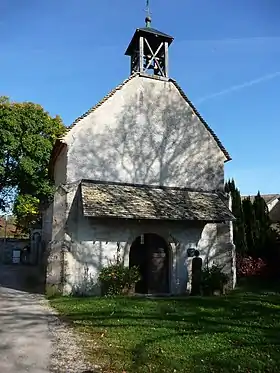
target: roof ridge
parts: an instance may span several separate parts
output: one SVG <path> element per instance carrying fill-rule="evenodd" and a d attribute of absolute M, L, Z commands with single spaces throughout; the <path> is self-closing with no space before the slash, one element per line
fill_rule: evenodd
<path fill-rule="evenodd" d="M 260 193 L 260 196 L 263 197 L 268 196 L 275 197 L 280 196 L 280 193 L 270 193 L 264 194 Z M 247 198 L 248 197 L 255 197 L 257 196 L 257 192 L 256 194 L 245 194 L 243 195 L 242 193 L 241 197 Z"/>
<path fill-rule="evenodd" d="M 170 78 L 169 81 L 171 81 L 175 86 L 178 90 L 181 95 L 184 99 L 189 105 L 193 111 L 197 116 L 200 120 L 207 130 L 209 132 L 216 142 L 218 146 L 224 154 L 227 159 L 228 162 L 232 159 L 230 155 L 223 145 L 222 144 L 222 143 L 218 137 L 215 133 L 210 127 L 195 107 L 193 103 L 191 101 L 187 96 L 183 90 L 179 85 L 175 79 Z"/>
<path fill-rule="evenodd" d="M 104 185 L 119 186 L 123 186 L 137 188 L 155 189 L 170 190 L 193 192 L 203 193 L 216 194 L 218 195 L 219 191 L 215 190 L 204 190 L 200 188 L 180 187 L 173 186 L 153 185 L 136 183 L 132 183 L 113 181 L 108 181 L 92 179 L 83 179 L 79 182 L 82 184 Z"/>

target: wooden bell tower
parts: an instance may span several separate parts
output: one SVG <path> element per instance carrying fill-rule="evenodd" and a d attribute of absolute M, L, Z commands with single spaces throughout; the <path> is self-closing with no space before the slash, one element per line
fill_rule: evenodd
<path fill-rule="evenodd" d="M 125 53 L 127 55 L 131 57 L 131 74 L 138 72 L 145 74 L 153 75 L 165 78 L 168 78 L 168 55 L 169 47 L 174 38 L 151 27 L 151 18 L 149 10 L 146 19 L 146 27 L 136 29 L 135 33 Z"/>

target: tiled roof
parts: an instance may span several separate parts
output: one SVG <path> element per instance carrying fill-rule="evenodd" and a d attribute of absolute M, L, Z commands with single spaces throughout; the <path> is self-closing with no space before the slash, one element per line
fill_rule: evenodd
<path fill-rule="evenodd" d="M 279 198 L 280 196 L 279 194 L 265 194 L 260 196 L 265 200 L 266 204 L 267 204 L 271 202 L 277 198 Z M 255 198 L 255 196 L 251 195 L 247 196 L 243 196 L 241 197 L 242 199 L 249 198 L 250 198 L 251 202 L 253 202 Z"/>
<path fill-rule="evenodd" d="M 148 36 L 146 35 L 150 33 L 149 42 L 151 42 L 151 36 L 156 38 L 160 37 L 161 39 L 162 40 L 167 41 L 169 45 L 171 44 L 174 39 L 173 37 L 155 29 L 150 27 L 143 27 L 145 28 L 140 28 L 136 29 L 136 30 L 127 49 L 125 53 L 125 55 L 131 55 L 135 52 L 135 48 L 136 44 L 139 39 L 140 36 Z"/>
<path fill-rule="evenodd" d="M 171 39 L 173 40 L 174 38 L 172 36 L 155 29 L 150 27 L 144 27 L 142 28 L 138 28 L 137 31 L 143 31 L 143 32 L 152 34 L 164 37 L 165 38 Z"/>
<path fill-rule="evenodd" d="M 280 197 L 279 194 L 265 194 L 267 195 L 262 195 L 262 197 L 265 201 L 267 204 Z"/>
<path fill-rule="evenodd" d="M 185 189 L 165 187 L 155 187 L 151 186 L 101 182 L 81 181 L 81 188 L 83 212 L 86 217 L 105 218 L 138 219 L 185 221 L 191 220 L 213 222 L 234 220 L 233 216 L 223 199 L 217 193 L 211 192 L 193 191 Z"/>
<path fill-rule="evenodd" d="M 269 213 L 270 220 L 274 223 L 276 222 L 280 222 L 280 199 L 276 204 L 271 210 Z"/>
<path fill-rule="evenodd" d="M 275 223 L 280 222 L 280 194 L 263 194 L 265 195 L 261 195 L 261 196 L 265 201 L 267 205 L 272 202 L 276 200 L 274 199 L 278 199 L 278 202 L 273 206 L 271 210 L 269 210 L 269 217 L 272 223 Z M 253 204 L 255 197 L 255 196 L 250 195 L 248 196 L 243 196 L 241 197 L 243 201 L 246 198 L 250 198 L 250 199 Z"/>

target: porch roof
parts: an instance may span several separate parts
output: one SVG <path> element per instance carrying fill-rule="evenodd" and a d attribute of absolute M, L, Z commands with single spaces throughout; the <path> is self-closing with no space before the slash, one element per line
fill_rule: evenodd
<path fill-rule="evenodd" d="M 213 222 L 217 222 L 234 220 L 234 217 L 226 204 L 226 201 L 218 193 L 190 190 L 178 188 L 164 187 L 155 187 L 151 186 L 101 182 L 87 181 L 81 181 L 81 188 L 83 212 L 85 217 L 106 218 L 160 220 L 185 221 L 190 220 Z"/>

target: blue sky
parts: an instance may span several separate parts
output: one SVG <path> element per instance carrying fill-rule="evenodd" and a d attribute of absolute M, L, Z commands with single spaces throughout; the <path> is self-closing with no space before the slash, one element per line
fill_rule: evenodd
<path fill-rule="evenodd" d="M 263 193 L 280 193 L 279 151 L 280 85 L 280 0 L 150 0 L 154 27 L 175 37 L 170 50 L 170 75 L 175 78 L 203 116 L 219 137 L 233 158 L 226 166 L 226 177 L 234 177 L 243 194 L 254 194 L 259 190 Z M 0 95 L 8 95 L 12 100 L 37 102 L 52 114 L 59 114 L 68 126 L 78 116 L 92 106 L 108 92 L 129 75 L 129 61 L 124 52 L 136 27 L 144 26 L 145 0 L 101 0 L 0 0 Z"/>

